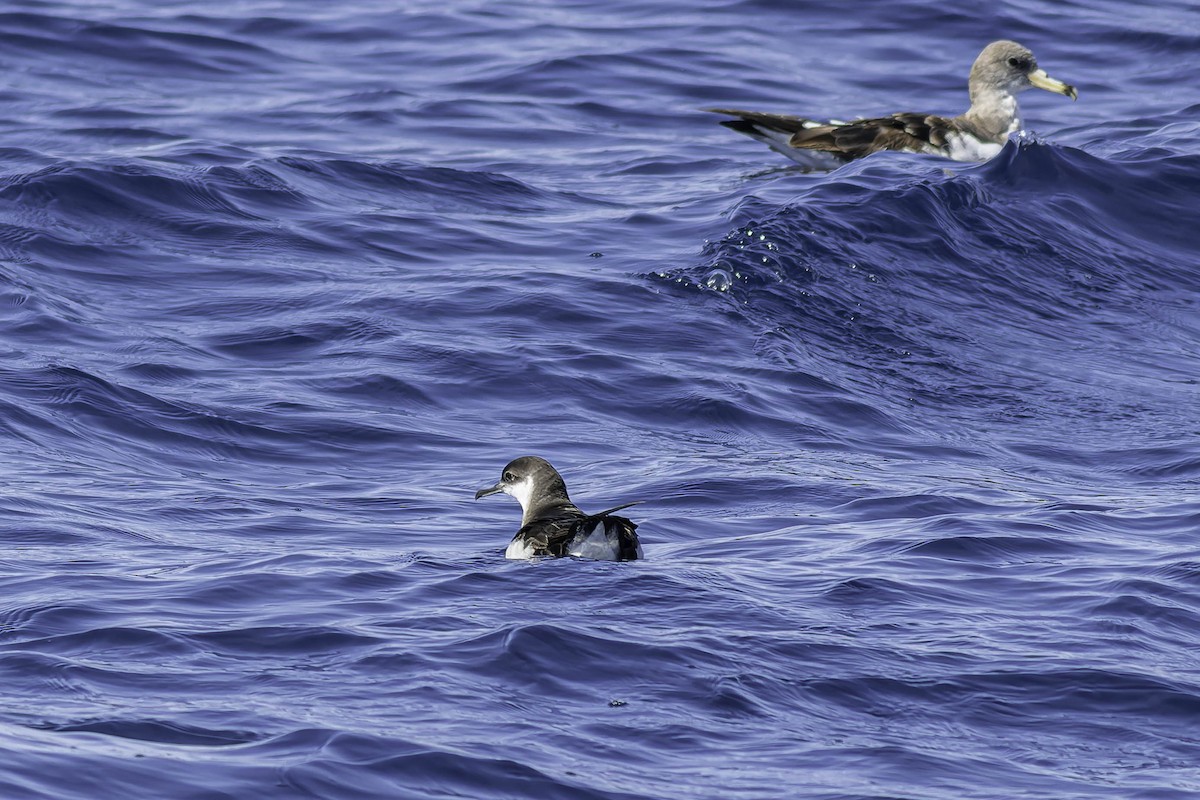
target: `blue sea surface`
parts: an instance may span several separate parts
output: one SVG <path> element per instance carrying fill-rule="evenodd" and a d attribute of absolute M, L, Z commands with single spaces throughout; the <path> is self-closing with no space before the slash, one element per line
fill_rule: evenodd
<path fill-rule="evenodd" d="M 13 0 L 0 9 L 0 588 L 0 799 L 9 800 L 361 798 L 843 800 L 1181 800 L 1200 796 L 1200 12 L 1194 1 L 1012 0 L 997 3 L 557 0 L 369 2 Z M 966 108 L 966 70 L 985 43 L 1003 37 L 1029 45 L 1048 74 L 1079 87 L 1079 102 L 1037 90 L 1021 95 L 1026 129 L 983 165 L 886 152 L 829 172 L 807 173 L 698 109 L 718 105 L 837 118 L 915 110 L 955 115 Z M 509 498 L 471 499 L 520 454 L 549 458 L 586 511 L 634 501 L 645 561 L 504 560 L 521 511 Z"/>

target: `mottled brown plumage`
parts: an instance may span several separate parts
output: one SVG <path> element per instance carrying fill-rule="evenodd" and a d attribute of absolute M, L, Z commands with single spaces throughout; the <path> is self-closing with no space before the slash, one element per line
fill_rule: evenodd
<path fill-rule="evenodd" d="M 1031 51 L 1012 41 L 997 41 L 987 46 L 973 64 L 968 85 L 972 104 L 966 113 L 953 117 L 908 112 L 846 122 L 820 122 L 801 117 L 724 108 L 705 109 L 738 118 L 721 122 L 727 127 L 762 141 L 781 153 L 807 166 L 833 166 L 883 150 L 933 154 L 964 161 L 982 160 L 998 152 L 1010 134 L 1020 129 L 1021 122 L 1015 94 L 1033 86 L 1077 98 L 1075 88 L 1049 77 L 1038 66 Z"/>

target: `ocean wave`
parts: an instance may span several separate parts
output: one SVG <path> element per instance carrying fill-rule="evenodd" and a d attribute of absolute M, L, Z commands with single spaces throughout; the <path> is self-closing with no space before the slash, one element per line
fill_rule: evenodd
<path fill-rule="evenodd" d="M 914 415 L 965 414 L 977 428 L 1050 426 L 1065 416 L 1081 434 L 1100 421 L 1127 420 L 1137 432 L 1127 442 L 1161 438 L 1187 404 L 1180 394 L 1144 385 L 1142 369 L 1125 354 L 1147 346 L 1142 337 L 1113 339 L 1109 330 L 1146 331 L 1164 358 L 1187 350 L 1192 333 L 1170 322 L 1185 307 L 1198 275 L 1191 261 L 1171 245 L 1180 235 L 1171 211 L 1151 225 L 1133 205 L 1156 209 L 1150 215 L 1185 204 L 1196 183 L 1185 167 L 1189 158 L 1173 156 L 1141 164 L 1113 162 L 1035 142 L 1014 142 L 994 162 L 946 173 L 926 162 L 878 163 L 808 183 L 802 198 L 780 206 L 751 201 L 735 211 L 739 227 L 708 245 L 699 265 L 660 274 L 672 287 L 693 286 L 761 332 L 760 353 L 829 381 L 851 400 L 864 400 L 879 413 L 912 421 Z M 1183 476 L 1192 460 L 1186 446 L 1182 452 L 1159 451 L 1170 462 L 1134 468 Z M 1081 440 L 1060 444 L 1055 437 L 1040 447 L 1080 449 Z M 1154 242 L 1135 245 L 1126 230 L 1133 227 Z"/>
<path fill-rule="evenodd" d="M 761 0 L 707 4 L 310 5 L 255 1 L 219 8 L 131 1 L 110 7 L 67 2 L 0 14 L 6 73 L 0 143 L 0 458 L 7 470 L 0 510 L 1 796 L 18 798 L 211 797 L 922 798 L 1182 799 L 1196 794 L 1198 682 L 1194 653 L 1200 582 L 1195 550 L 1197 271 L 1191 219 L 1197 187 L 1196 48 L 1186 2 L 1114 9 L 1023 3 L 969 10 L 907 2 L 874 4 L 863 14 Z M 808 175 L 698 109 L 726 103 L 817 116 L 959 110 L 981 29 L 1029 43 L 1048 72 L 1080 87 L 1078 104 L 1040 91 L 1021 95 L 1026 132 L 983 165 L 891 153 Z M 588 512 L 628 502 L 648 558 L 628 563 L 503 558 L 521 515 L 512 498 L 472 501 L 514 455 L 550 457 Z"/>

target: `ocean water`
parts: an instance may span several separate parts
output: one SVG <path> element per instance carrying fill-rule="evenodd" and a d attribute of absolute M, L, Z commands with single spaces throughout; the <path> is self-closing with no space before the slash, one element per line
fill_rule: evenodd
<path fill-rule="evenodd" d="M 14 0 L 0 12 L 0 461 L 0 799 L 53 798 L 583 798 L 1176 800 L 1200 795 L 1200 8 L 1193 2 L 816 3 L 533 0 L 376 3 Z M 1027 129 L 985 165 L 887 153 L 826 173 L 807 173 L 697 109 L 717 104 L 841 118 L 903 110 L 963 111 L 966 71 L 983 44 L 1004 37 L 1029 45 L 1050 74 L 1079 87 L 1079 102 L 1036 90 L 1021 96 Z M 588 511 L 632 501 L 647 559 L 629 563 L 503 560 L 520 511 L 509 498 L 471 499 L 515 455 L 548 457 Z"/>

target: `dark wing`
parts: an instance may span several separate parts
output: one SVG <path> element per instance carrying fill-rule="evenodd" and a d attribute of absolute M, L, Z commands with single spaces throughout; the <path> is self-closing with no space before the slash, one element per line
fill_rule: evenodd
<path fill-rule="evenodd" d="M 532 555 L 541 556 L 563 557 L 567 555 L 567 547 L 573 539 L 579 525 L 584 521 L 577 514 L 559 517 L 539 518 L 522 527 L 513 538 L 521 540 L 533 547 Z"/>
<path fill-rule="evenodd" d="M 645 501 L 634 501 L 614 507 L 605 510 L 592 515 L 587 515 L 590 517 L 603 517 L 611 514 L 616 511 L 631 507 L 637 505 L 641 504 Z"/>
<path fill-rule="evenodd" d="M 540 517 L 519 529 L 514 538 L 532 546 L 532 555 L 539 556 L 563 557 L 569 555 L 569 547 L 579 535 L 588 536 L 597 525 L 603 525 L 606 538 L 615 541 L 617 546 L 617 561 L 636 560 L 643 556 L 636 532 L 637 525 L 627 518 L 611 514 L 614 510 L 636 504 L 631 503 L 593 515 L 567 514 L 560 516 Z"/>
<path fill-rule="evenodd" d="M 808 128 L 793 135 L 789 143 L 794 147 L 838 153 L 849 159 L 858 158 L 880 150 L 893 150 L 919 152 L 943 148 L 948 144 L 948 135 L 957 130 L 956 124 L 950 119 L 938 116 L 913 113 L 898 113 L 887 117 L 852 121 L 848 123 Z"/>
<path fill-rule="evenodd" d="M 781 133 L 787 136 L 786 144 L 791 147 L 827 152 L 847 162 L 880 150 L 926 151 L 930 148 L 943 148 L 947 143 L 949 134 L 960 129 L 954 120 L 940 116 L 914 113 L 898 113 L 887 117 L 857 120 L 846 123 L 821 123 L 807 118 L 730 109 L 705 109 L 740 118 L 721 122 L 727 127 L 759 139 L 765 135 L 778 140 Z"/>
<path fill-rule="evenodd" d="M 617 561 L 623 561 L 636 560 L 642 557 L 642 551 L 638 537 L 636 533 L 637 525 L 627 518 L 612 514 L 611 511 L 637 504 L 630 503 L 589 517 L 583 524 L 587 525 L 590 531 L 590 526 L 599 523 L 605 525 L 605 536 L 611 540 L 615 539 L 617 546 Z"/>
<path fill-rule="evenodd" d="M 740 119 L 722 121 L 721 124 L 739 132 L 754 136 L 761 133 L 761 129 L 793 134 L 798 133 L 815 126 L 821 126 L 822 123 L 806 118 L 786 115 L 755 112 L 736 109 L 709 108 L 704 111 L 736 117 Z"/>

